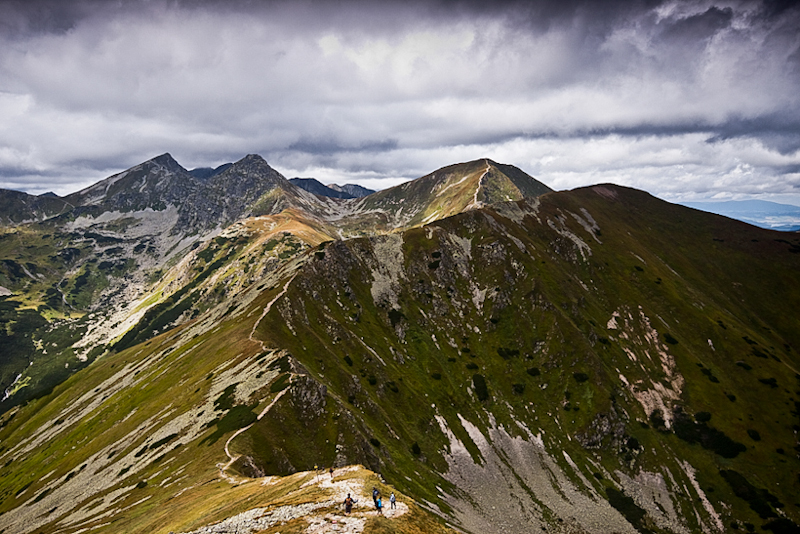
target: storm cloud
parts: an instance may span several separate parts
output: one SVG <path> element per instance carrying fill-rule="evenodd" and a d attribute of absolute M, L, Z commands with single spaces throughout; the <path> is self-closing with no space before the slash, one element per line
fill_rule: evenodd
<path fill-rule="evenodd" d="M 36 193 L 52 190 L 64 194 L 167 151 L 186 167 L 213 166 L 258 152 L 283 174 L 383 188 L 417 177 L 448 164 L 485 157 L 518 166 L 556 189 L 601 182 L 612 182 L 640 188 L 670 200 L 753 198 L 800 202 L 800 10 L 787 2 L 576 2 L 389 2 L 234 2 L 153 0 L 134 2 L 0 2 L 0 186 Z"/>

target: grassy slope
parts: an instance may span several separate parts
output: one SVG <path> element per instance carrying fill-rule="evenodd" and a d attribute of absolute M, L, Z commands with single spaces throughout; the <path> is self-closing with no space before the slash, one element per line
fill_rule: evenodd
<path fill-rule="evenodd" d="M 291 258 L 306 245 L 284 232 L 290 232 L 317 244 L 327 236 L 291 216 L 249 221 L 250 238 L 215 239 L 197 263 L 201 272 L 218 259 L 226 259 L 197 288 L 217 286 L 222 279 L 232 287 L 250 271 L 262 277 L 234 299 L 225 299 L 215 306 L 213 295 L 195 302 L 210 310 L 195 321 L 99 360 L 89 375 L 81 374 L 56 387 L 53 393 L 4 415 L 0 434 L 0 454 L 4 466 L 0 478 L 0 512 L 5 512 L 5 532 L 26 532 L 35 527 L 40 532 L 62 532 L 93 526 L 113 532 L 164 532 L 190 529 L 257 506 L 276 505 L 275 495 L 254 489 L 231 492 L 231 484 L 219 478 L 219 465 L 228 460 L 223 448 L 232 431 L 254 419 L 281 391 L 271 386 L 283 368 L 279 352 L 264 349 L 261 343 L 248 339 L 263 307 L 275 298 L 296 267 Z M 161 313 L 156 313 L 137 329 L 144 332 L 157 323 Z M 412 521 L 430 522 L 420 510 Z M 269 267 L 271 258 L 284 267 Z"/>
<path fill-rule="evenodd" d="M 86 329 L 85 315 L 90 301 L 96 293 L 109 285 L 109 276 L 123 276 L 130 266 L 127 262 L 93 257 L 93 246 L 79 235 L 59 233 L 48 222 L 0 230 L 0 285 L 12 291 L 15 295 L 0 298 L 3 302 L 0 320 L 4 328 L 2 343 L 5 349 L 4 357 L 0 363 L 0 390 L 7 389 L 20 373 L 23 377 L 11 391 L 14 396 L 2 404 L 2 410 L 44 394 L 75 371 L 85 366 L 89 362 L 79 360 L 70 346 L 80 338 Z"/>
<path fill-rule="evenodd" d="M 408 494 L 448 509 L 436 487 L 452 490 L 441 476 L 449 467 L 443 452 L 450 444 L 433 418 L 440 415 L 476 459 L 481 454 L 458 415 L 488 434 L 494 420 L 513 435 L 524 436 L 516 420 L 543 436 L 549 451 L 567 451 L 600 496 L 623 486 L 622 476 L 668 469 L 684 487 L 691 487 L 678 462 L 688 460 L 697 471 L 697 481 L 705 493 L 726 521 L 765 523 L 719 474 L 721 469 L 741 473 L 753 486 L 769 491 L 783 503 L 782 512 L 797 523 L 796 392 L 798 289 L 796 239 L 660 202 L 642 193 L 609 186 L 555 194 L 522 205 L 529 215 L 518 225 L 513 205 L 464 214 L 398 236 L 330 242 L 305 256 L 307 262 L 269 273 L 259 285 L 263 293 L 219 306 L 217 312 L 102 360 L 56 388 L 52 394 L 4 416 L 0 433 L 0 522 L 12 533 L 37 525 L 40 532 L 68 532 L 62 513 L 85 507 L 87 515 L 72 528 L 104 525 L 100 532 L 183 531 L 269 501 L 221 480 L 215 464 L 225 461 L 224 442 L 283 391 L 274 387 L 292 364 L 293 384 L 265 417 L 231 443 L 232 450 L 277 473 L 336 463 L 363 462 Z M 709 424 L 748 449 L 729 459 L 656 426 L 635 397 L 636 390 L 670 382 L 657 353 L 665 347 L 685 381 L 677 404 L 688 413 L 709 412 Z M 674 497 L 690 529 L 697 530 L 695 491 Z M 78 497 L 63 492 L 82 477 L 104 489 Z M 622 432 L 594 432 L 599 414 L 622 421 Z M 262 309 L 286 288 L 259 325 L 257 334 L 267 347 L 248 337 Z M 632 317 L 627 328 L 606 328 L 614 311 Z M 59 429 L 28 452 L 21 452 L 27 438 Z M 590 234 L 572 214 L 588 220 L 584 207 L 600 228 Z M 229 386 L 248 394 L 225 407 Z M 32 518 L 24 526 L 8 527 L 10 517 Z M 553 456 L 567 475 L 572 473 L 559 453 Z M 586 449 L 587 435 L 596 437 L 598 448 Z M 120 490 L 114 503 L 96 500 Z M 201 426 L 188 424 L 180 414 L 203 421 Z M 392 262 L 401 249 L 402 267 Z M 485 394 L 475 374 L 485 378 Z M 116 391 L 124 379 L 134 383 Z M 589 246 L 577 248 L 574 236 Z M 82 406 L 92 406 L 73 421 Z"/>
<path fill-rule="evenodd" d="M 297 356 L 340 403 L 368 426 L 364 437 L 377 442 L 378 468 L 415 494 L 434 501 L 438 476 L 446 467 L 439 452 L 448 444 L 433 422 L 435 414 L 443 416 L 468 448 L 472 440 L 457 421 L 459 414 L 489 433 L 484 407 L 513 435 L 516 420 L 549 437 L 550 448 L 568 450 L 590 480 L 598 461 L 608 473 L 658 472 L 663 464 L 688 487 L 680 462 L 687 458 L 697 471 L 698 484 L 721 513 L 726 503 L 734 503 L 727 519 L 763 523 L 720 475 L 720 469 L 740 471 L 754 486 L 776 494 L 789 518 L 798 521 L 795 444 L 798 347 L 796 314 L 800 295 L 796 273 L 800 256 L 791 252 L 798 241 L 782 242 L 785 236 L 663 203 L 640 192 L 608 187 L 612 200 L 590 189 L 544 197 L 538 221 L 529 216 L 521 226 L 495 216 L 495 223 L 480 213 L 464 214 L 403 234 L 404 268 L 391 299 L 375 302 L 371 293 L 373 278 L 382 268 L 375 252 L 376 241 L 354 240 L 329 246 L 304 271 L 287 296 L 292 305 L 262 322 L 262 334 Z M 707 411 L 712 417 L 707 424 L 748 449 L 731 459 L 651 423 L 651 413 L 635 399 L 636 392 L 653 389 L 655 383 L 674 388 L 681 398 L 666 402 L 669 411 L 678 406 L 689 415 Z M 590 436 L 599 415 L 626 413 L 623 433 L 600 436 L 602 455 L 589 454 L 576 438 Z M 471 258 L 465 275 L 459 275 L 457 251 L 451 244 L 453 233 L 471 241 Z M 625 339 L 606 326 L 614 311 L 632 316 Z M 548 223 L 563 225 L 589 246 L 585 259 L 566 232 L 557 233 Z M 588 219 L 580 210 L 585 207 L 600 227 L 593 237 L 571 214 Z M 485 377 L 489 397 L 481 402 L 475 393 L 475 373 Z M 685 509 L 697 508 L 697 494 L 675 499 Z M 676 369 L 666 371 L 658 353 L 666 350 Z M 482 310 L 474 305 L 475 290 L 487 291 Z M 594 481 L 595 489 L 603 492 L 610 482 Z M 424 474 L 403 483 L 405 475 L 424 470 Z M 700 528 L 690 514 L 685 514 L 689 528 Z M 526 245 L 522 252 L 509 236 Z M 682 376 L 682 387 L 669 385 Z M 335 444 L 328 439 L 326 455 Z M 313 438 L 301 432 L 300 441 Z"/>
<path fill-rule="evenodd" d="M 90 373 L 74 377 L 56 388 L 52 394 L 5 417 L 0 439 L 6 445 L 18 436 L 33 436 L 60 426 L 64 430 L 27 452 L 2 450 L 2 459 L 0 520 L 7 532 L 70 532 L 79 528 L 96 527 L 99 532 L 162 532 L 191 530 L 253 508 L 313 502 L 325 497 L 299 487 L 311 477 L 307 473 L 274 482 L 266 488 L 258 481 L 235 485 L 219 477 L 219 466 L 227 460 L 223 449 L 228 435 L 242 424 L 227 417 L 224 409 L 216 410 L 214 420 L 204 423 L 198 434 L 184 443 L 183 438 L 193 430 L 171 422 L 186 414 L 191 418 L 203 416 L 202 407 L 223 399 L 225 382 L 215 388 L 215 382 L 230 369 L 246 369 L 228 376 L 230 384 L 260 379 L 247 369 L 255 367 L 264 373 L 253 397 L 262 399 L 247 410 L 257 414 L 277 395 L 269 387 L 279 372 L 272 352 L 263 353 L 261 345 L 248 339 L 258 311 L 280 291 L 278 285 L 259 296 L 239 318 L 205 326 L 189 325 L 97 362 Z M 401 521 L 388 523 L 378 520 L 375 532 L 448 532 L 425 511 L 417 509 Z M 80 484 L 84 494 L 75 496 L 68 484 L 90 470 L 97 472 Z M 70 417 L 102 394 L 102 398 L 77 421 Z M 126 379 L 136 382 L 114 393 L 112 385 Z M 391 490 L 372 475 L 368 484 Z M 80 521 L 63 514 L 70 510 L 84 514 Z M 104 488 L 87 489 L 93 482 Z"/>
<path fill-rule="evenodd" d="M 103 359 L 93 366 L 90 374 L 72 378 L 56 388 L 53 394 L 22 409 L 1 432 L 0 437 L 6 443 L 10 434 L 31 435 L 32 430 L 52 427 L 67 419 L 76 397 L 86 396 L 87 400 L 108 391 L 109 398 L 84 415 L 80 422 L 20 458 L 10 461 L 3 471 L 3 510 L 19 505 L 40 493 L 47 483 L 67 477 L 69 473 L 78 472 L 87 461 L 97 462 L 96 453 L 103 453 L 105 461 L 115 457 L 128 459 L 123 463 L 106 462 L 97 476 L 102 479 L 117 478 L 106 490 L 85 495 L 88 502 L 115 489 L 148 480 L 148 487 L 128 493 L 121 503 L 115 503 L 117 510 L 137 500 L 138 494 L 152 496 L 152 502 L 127 514 L 114 514 L 115 530 L 150 532 L 174 530 L 168 526 L 197 518 L 193 509 L 187 510 L 188 516 L 177 511 L 183 508 L 168 508 L 171 523 L 162 521 L 163 512 L 154 516 L 150 510 L 157 504 L 176 496 L 176 488 L 170 485 L 162 489 L 158 484 L 183 476 L 181 487 L 210 484 L 212 489 L 203 494 L 209 498 L 230 486 L 219 479 L 215 464 L 225 459 L 223 440 L 198 444 L 217 430 L 214 421 L 221 422 L 225 411 L 217 411 L 206 429 L 184 446 L 174 447 L 181 440 L 172 439 L 142 457 L 149 460 L 145 466 L 138 462 L 124 475 L 121 466 L 136 460 L 137 451 L 158 441 L 159 433 L 170 435 L 169 420 L 183 413 L 202 418 L 200 406 L 220 398 L 220 386 L 214 389 L 215 375 L 246 360 L 265 367 L 270 359 L 255 360 L 261 353 L 261 345 L 248 340 L 252 321 L 225 321 L 213 330 L 177 339 L 183 329 L 165 334 L 132 349 Z M 117 392 L 113 392 L 113 383 L 138 376 L 133 384 Z M 55 503 L 68 509 L 79 504 L 81 499 L 71 502 Z M 152 417 L 168 413 L 172 417 L 153 423 Z M 191 429 L 185 425 L 175 430 L 185 436 Z M 43 459 L 62 458 L 55 467 Z M 66 454 L 76 442 L 81 445 L 76 452 Z M 263 387 L 267 386 L 274 373 L 263 378 Z M 267 390 L 261 394 L 267 403 L 271 396 Z M 136 433 L 136 428 L 147 428 L 146 432 Z M 270 297 L 269 291 L 261 299 Z"/>

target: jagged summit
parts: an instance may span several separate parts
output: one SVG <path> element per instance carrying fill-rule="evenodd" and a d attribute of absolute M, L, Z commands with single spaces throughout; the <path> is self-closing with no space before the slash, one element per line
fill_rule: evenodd
<path fill-rule="evenodd" d="M 267 161 L 259 154 L 251 153 L 243 157 L 238 163 L 245 163 L 263 165 L 268 165 Z"/>
<path fill-rule="evenodd" d="M 135 211 L 149 208 L 154 209 L 165 204 L 173 203 L 187 196 L 186 187 L 191 188 L 195 180 L 169 153 L 165 153 L 117 174 L 111 176 L 64 198 L 74 206 L 96 206 L 109 211 Z"/>
<path fill-rule="evenodd" d="M 170 153 L 167 152 L 153 158 L 146 163 L 154 163 L 176 171 L 182 171 L 186 172 L 185 168 L 177 162 Z"/>
<path fill-rule="evenodd" d="M 283 176 L 272 168 L 263 157 L 255 154 L 250 154 L 232 164 L 210 179 L 214 182 L 220 183 L 226 180 L 248 177 L 254 180 L 269 180 L 274 183 L 278 183 L 282 184 L 288 181 Z"/>

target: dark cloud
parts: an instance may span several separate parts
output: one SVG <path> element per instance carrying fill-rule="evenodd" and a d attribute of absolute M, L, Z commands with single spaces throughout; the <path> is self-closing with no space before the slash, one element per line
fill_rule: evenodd
<path fill-rule="evenodd" d="M 708 142 L 722 142 L 735 138 L 752 138 L 760 140 L 764 145 L 783 155 L 788 156 L 793 154 L 800 150 L 800 118 L 776 114 L 771 116 L 758 117 L 751 119 L 731 120 L 715 128 L 716 133 Z"/>
<path fill-rule="evenodd" d="M 360 143 L 348 146 L 340 143 L 335 142 L 334 138 L 304 138 L 292 143 L 285 148 L 289 151 L 295 151 L 323 156 L 334 154 L 352 152 L 374 152 L 379 153 L 394 150 L 398 148 L 399 144 L 398 140 L 389 140 Z"/>
<path fill-rule="evenodd" d="M 666 19 L 662 23 L 665 27 L 662 36 L 669 40 L 692 44 L 701 43 L 712 37 L 719 31 L 730 27 L 734 17 L 732 8 L 728 7 L 722 9 L 712 5 L 706 12 L 691 15 L 684 18 Z"/>
<path fill-rule="evenodd" d="M 0 3 L 0 33 L 17 36 L 32 33 L 63 33 L 74 27 L 75 23 L 87 15 L 84 5 L 70 2 L 46 1 L 5 0 Z"/>

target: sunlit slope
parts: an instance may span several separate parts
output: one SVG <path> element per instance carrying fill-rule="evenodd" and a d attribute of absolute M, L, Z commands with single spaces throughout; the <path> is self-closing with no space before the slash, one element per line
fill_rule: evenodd
<path fill-rule="evenodd" d="M 488 204 L 501 201 L 519 200 L 525 197 L 533 197 L 549 192 L 550 188 L 513 166 L 497 164 L 487 158 L 448 166 L 415 180 L 354 200 L 347 201 L 354 214 L 343 219 L 341 224 L 350 233 L 368 230 L 373 234 L 375 229 L 389 230 L 408 229 Z"/>
<path fill-rule="evenodd" d="M 159 505 L 188 491 L 195 498 L 212 498 L 231 486 L 220 475 L 220 467 L 229 460 L 224 450 L 226 433 L 252 421 L 279 394 L 268 387 L 279 374 L 278 352 L 249 337 L 262 311 L 281 290 L 280 285 L 297 265 L 290 265 L 262 281 L 276 286 L 241 297 L 238 311 L 231 301 L 207 312 L 203 318 L 97 362 L 87 373 L 80 373 L 56 388 L 51 395 L 5 415 L 1 435 L 3 446 L 2 514 L 0 525 L 7 532 L 68 532 L 91 525 L 104 525 L 107 532 L 167 532 L 198 518 L 181 515 L 180 507 L 159 511 Z M 207 483 L 211 486 L 198 494 L 190 489 Z M 148 496 L 147 504 L 125 511 Z"/>
<path fill-rule="evenodd" d="M 252 337 L 260 319 L 278 302 L 308 256 L 294 256 L 275 270 L 265 272 L 259 283 L 202 313 L 199 318 L 116 354 L 112 353 L 55 388 L 52 394 L 5 414 L 0 425 L 2 473 L 0 477 L 0 528 L 5 532 L 74 532 L 86 529 L 101 532 L 186 532 L 226 519 L 234 530 L 246 520 L 236 515 L 263 508 L 257 515 L 267 522 L 271 511 L 281 510 L 275 525 L 323 522 L 327 513 L 341 514 L 339 489 L 358 490 L 362 503 L 355 516 L 383 532 L 448 532 L 437 519 L 404 496 L 404 516 L 385 520 L 366 514 L 368 486 L 377 485 L 388 495 L 393 489 L 370 473 L 341 471 L 337 489 L 322 484 L 318 475 L 305 473 L 286 479 L 247 480 L 249 460 L 228 447 L 230 438 L 279 406 L 294 404 L 304 393 L 302 371 L 286 352 Z M 256 219 L 250 225 L 265 224 L 265 219 Z"/>

